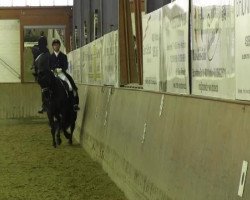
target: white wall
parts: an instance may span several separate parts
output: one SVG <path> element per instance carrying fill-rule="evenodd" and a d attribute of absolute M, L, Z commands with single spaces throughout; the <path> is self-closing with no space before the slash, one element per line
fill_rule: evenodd
<path fill-rule="evenodd" d="M 20 44 L 20 21 L 18 20 L 0 20 L 0 47 L 1 45 L 0 52 L 0 82 L 19 82 L 21 81 L 20 77 L 21 65 Z"/>

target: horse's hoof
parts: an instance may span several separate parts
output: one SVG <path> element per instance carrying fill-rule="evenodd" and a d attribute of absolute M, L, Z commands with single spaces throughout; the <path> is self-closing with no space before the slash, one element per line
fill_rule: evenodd
<path fill-rule="evenodd" d="M 70 139 L 70 134 L 65 134 L 65 138 L 67 139 Z"/>

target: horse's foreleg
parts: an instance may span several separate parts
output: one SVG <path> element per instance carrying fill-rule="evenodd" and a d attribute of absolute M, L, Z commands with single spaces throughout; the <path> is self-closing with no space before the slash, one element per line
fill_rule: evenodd
<path fill-rule="evenodd" d="M 60 137 L 60 133 L 62 125 L 61 124 L 61 120 L 59 116 L 56 116 L 57 121 L 56 119 L 55 124 L 56 129 L 55 133 L 55 137 L 56 145 L 60 145 L 62 141 Z"/>
<path fill-rule="evenodd" d="M 55 138 L 56 134 L 56 129 L 53 125 L 53 127 L 51 127 L 52 141 L 52 145 L 56 148 L 57 147 L 56 140 L 56 136 Z"/>
<path fill-rule="evenodd" d="M 56 131 L 56 128 L 55 123 L 53 119 L 50 119 L 50 117 L 49 117 L 49 121 L 51 129 L 52 140 L 52 144 L 56 149 L 56 139 L 55 137 L 56 133 L 55 135 Z"/>
<path fill-rule="evenodd" d="M 55 135 L 56 133 L 55 138 L 55 140 L 57 145 L 60 145 L 62 141 L 60 137 L 60 128 L 61 130 L 59 123 L 57 123 L 57 127 L 56 131 Z"/>
<path fill-rule="evenodd" d="M 56 149 L 57 145 L 60 145 L 62 141 L 61 142 L 60 133 L 60 125 L 58 121 L 54 119 L 54 117 L 48 110 L 47 114 L 48 116 L 49 122 L 51 129 L 52 140 L 52 144 Z"/>

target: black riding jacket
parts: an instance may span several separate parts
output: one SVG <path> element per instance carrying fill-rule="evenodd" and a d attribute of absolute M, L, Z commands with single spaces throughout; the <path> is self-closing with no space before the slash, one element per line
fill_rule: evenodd
<path fill-rule="evenodd" d="M 77 91 L 77 86 L 75 84 L 73 79 L 72 78 L 66 71 L 68 68 L 68 62 L 67 57 L 64 53 L 60 52 L 59 53 L 57 57 L 54 52 L 50 55 L 50 64 L 51 70 L 55 70 L 57 68 L 61 68 L 64 73 L 70 82 L 74 90 Z"/>
<path fill-rule="evenodd" d="M 50 66 L 51 70 L 55 70 L 57 68 L 61 68 L 65 73 L 68 68 L 68 62 L 67 57 L 64 53 L 60 52 L 59 53 L 57 57 L 55 54 L 56 53 L 52 53 L 50 57 Z"/>

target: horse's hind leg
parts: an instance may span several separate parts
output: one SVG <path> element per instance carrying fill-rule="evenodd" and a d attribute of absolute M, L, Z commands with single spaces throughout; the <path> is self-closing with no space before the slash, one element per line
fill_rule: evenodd
<path fill-rule="evenodd" d="M 53 127 L 51 128 L 52 140 L 52 144 L 56 149 L 56 145 L 55 134 L 55 128 Z"/>
<path fill-rule="evenodd" d="M 60 145 L 61 144 L 60 133 L 60 126 L 57 120 L 56 122 L 53 118 L 54 117 L 52 117 L 48 115 L 50 125 L 51 129 L 52 139 L 52 144 L 56 149 L 57 145 Z"/>
<path fill-rule="evenodd" d="M 60 137 L 60 132 L 61 128 L 60 124 L 58 120 L 56 120 L 54 124 L 55 126 L 55 133 L 54 137 L 56 144 L 56 145 L 60 145 L 62 141 Z"/>
<path fill-rule="evenodd" d="M 51 123 L 51 128 L 52 140 L 52 144 L 56 149 L 57 144 L 56 146 L 56 136 L 55 138 L 56 134 L 56 127 L 54 123 L 52 125 Z"/>
<path fill-rule="evenodd" d="M 55 138 L 56 140 L 56 144 L 59 145 L 60 145 L 62 141 L 60 137 L 60 127 L 57 127 Z"/>
<path fill-rule="evenodd" d="M 63 129 L 64 135 L 66 139 L 70 139 L 70 133 L 67 133 L 69 132 L 65 129 Z"/>
<path fill-rule="evenodd" d="M 72 137 L 73 139 L 73 134 L 75 127 L 75 123 L 72 123 L 70 127 L 70 132 L 71 132 L 70 136 L 69 141 L 68 141 L 71 146 L 73 144 Z"/>

